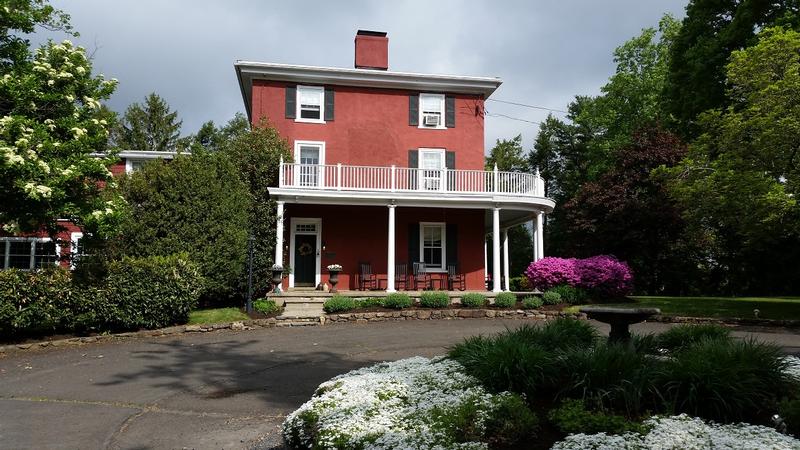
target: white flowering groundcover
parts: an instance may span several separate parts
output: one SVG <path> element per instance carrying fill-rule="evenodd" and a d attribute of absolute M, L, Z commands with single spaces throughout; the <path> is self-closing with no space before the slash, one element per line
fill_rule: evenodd
<path fill-rule="evenodd" d="M 312 399 L 288 416 L 283 425 L 283 437 L 289 445 L 296 448 L 348 449 L 352 448 L 383 449 L 413 448 L 418 449 L 486 449 L 488 444 L 481 442 L 456 442 L 455 436 L 442 426 L 440 418 L 467 402 L 472 402 L 478 411 L 478 423 L 472 425 L 479 431 L 482 425 L 480 418 L 488 416 L 507 393 L 495 395 L 489 394 L 476 379 L 465 374 L 461 365 L 456 362 L 441 358 L 412 357 L 408 359 L 379 364 L 340 375 L 320 385 Z"/>
<path fill-rule="evenodd" d="M 480 431 L 483 425 L 481 419 L 488 417 L 508 393 L 494 395 L 487 392 L 476 379 L 465 374 L 460 364 L 442 357 L 432 358 L 415 357 L 359 369 L 336 377 L 320 385 L 312 399 L 288 416 L 283 424 L 284 440 L 294 448 L 346 449 L 353 448 L 376 449 L 487 449 L 486 442 L 458 442 L 452 431 L 442 426 L 441 418 L 465 403 L 472 403 L 478 411 L 478 420 L 474 427 Z M 649 431 L 645 434 L 627 433 L 623 435 L 593 434 L 574 434 L 555 444 L 552 450 L 708 450 L 759 449 L 800 450 L 800 441 L 768 427 L 745 424 L 722 425 L 710 423 L 684 414 L 679 416 L 650 418 L 644 422 Z M 800 357 L 785 357 L 790 364 L 788 372 L 800 380 Z"/>

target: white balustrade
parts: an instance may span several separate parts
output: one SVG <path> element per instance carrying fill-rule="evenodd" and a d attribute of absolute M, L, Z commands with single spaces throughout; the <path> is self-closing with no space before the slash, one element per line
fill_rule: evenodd
<path fill-rule="evenodd" d="M 545 197 L 544 181 L 538 173 L 506 172 L 498 171 L 411 168 L 392 166 L 359 166 L 338 164 L 332 165 L 311 165 L 280 162 L 279 172 L 279 188 L 289 188 L 352 191 L 380 191 L 403 192 L 417 191 L 451 193 L 493 193 Z"/>

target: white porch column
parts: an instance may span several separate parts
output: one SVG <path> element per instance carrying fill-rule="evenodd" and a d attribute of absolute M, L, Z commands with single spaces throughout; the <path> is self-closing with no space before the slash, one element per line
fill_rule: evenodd
<path fill-rule="evenodd" d="M 532 240 L 532 262 L 537 262 L 540 258 L 538 248 L 538 232 L 537 230 L 538 216 L 534 215 L 531 222 Z"/>
<path fill-rule="evenodd" d="M 486 237 L 486 235 L 484 235 L 484 281 L 488 280 L 489 269 L 488 266 L 488 245 Z"/>
<path fill-rule="evenodd" d="M 388 207 L 388 234 L 387 269 L 387 285 L 386 292 L 395 292 L 395 213 L 396 205 L 390 204 Z"/>
<path fill-rule="evenodd" d="M 493 210 L 493 272 L 492 279 L 493 285 L 492 292 L 501 292 L 501 275 L 500 252 L 500 208 L 496 206 Z"/>
<path fill-rule="evenodd" d="M 542 259 L 544 257 L 543 236 L 543 224 L 544 214 L 541 212 L 537 213 L 536 228 L 536 238 L 535 245 L 538 259 Z"/>
<path fill-rule="evenodd" d="M 275 249 L 275 253 L 274 264 L 283 266 L 283 253 L 284 225 L 284 201 L 278 201 L 277 204 L 276 238 Z"/>
<path fill-rule="evenodd" d="M 504 291 L 510 291 L 510 287 L 509 252 L 509 245 L 508 228 L 503 231 L 503 272 L 505 276 L 504 283 Z"/>

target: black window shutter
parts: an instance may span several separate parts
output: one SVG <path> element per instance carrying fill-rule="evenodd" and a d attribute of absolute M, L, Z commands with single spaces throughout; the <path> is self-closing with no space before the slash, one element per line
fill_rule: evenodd
<path fill-rule="evenodd" d="M 412 149 L 408 151 L 408 167 L 416 170 L 419 166 L 419 160 L 418 162 L 419 155 L 417 149 Z M 418 181 L 417 171 L 411 169 L 408 174 L 408 189 L 417 189 L 417 179 Z"/>
<path fill-rule="evenodd" d="M 409 223 L 408 248 L 408 259 L 409 269 L 413 268 L 413 262 L 421 262 L 420 255 L 420 228 L 419 223 Z"/>
<path fill-rule="evenodd" d="M 325 87 L 324 98 L 324 121 L 334 121 L 334 91 L 332 87 Z"/>
<path fill-rule="evenodd" d="M 296 97 L 297 99 L 296 90 L 296 86 L 286 86 L 285 113 L 285 118 L 296 118 Z"/>
<path fill-rule="evenodd" d="M 419 126 L 419 94 L 409 94 L 409 126 Z"/>
<path fill-rule="evenodd" d="M 452 96 L 445 96 L 445 126 L 448 128 L 455 128 L 455 98 Z"/>
<path fill-rule="evenodd" d="M 452 265 L 450 264 L 457 265 L 458 263 L 458 249 L 457 226 L 456 224 L 446 224 L 446 265 Z"/>
<path fill-rule="evenodd" d="M 445 156 L 445 165 L 448 170 L 455 170 L 456 167 L 455 164 L 456 155 L 454 151 L 446 151 Z M 455 180 L 456 180 L 455 173 L 448 172 L 448 177 L 447 184 L 448 190 L 452 191 L 456 189 Z"/>

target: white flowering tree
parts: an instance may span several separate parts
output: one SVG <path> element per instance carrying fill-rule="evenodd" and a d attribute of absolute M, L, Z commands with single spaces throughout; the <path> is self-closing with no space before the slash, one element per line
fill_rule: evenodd
<path fill-rule="evenodd" d="M 67 219 L 100 233 L 112 223 L 122 202 L 112 191 L 103 192 L 103 187 L 114 183 L 108 167 L 114 159 L 95 155 L 105 149 L 114 114 L 101 106 L 101 101 L 113 94 L 117 80 L 92 75 L 92 65 L 83 48 L 66 41 L 61 43 L 47 42 L 25 60 L 17 61 L 4 69 L 0 83 L 0 222 L 7 232 L 47 230 L 52 234 L 57 231 L 57 219 Z"/>

